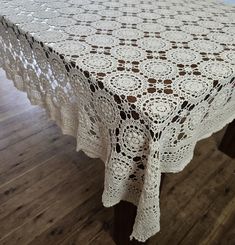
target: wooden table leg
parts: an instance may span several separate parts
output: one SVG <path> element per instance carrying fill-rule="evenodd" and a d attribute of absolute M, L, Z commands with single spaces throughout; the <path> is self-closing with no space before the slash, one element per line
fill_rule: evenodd
<path fill-rule="evenodd" d="M 227 155 L 232 158 L 235 158 L 235 119 L 233 122 L 229 124 L 221 142 L 219 146 L 219 150 L 221 151 Z"/>
<path fill-rule="evenodd" d="M 125 201 L 121 201 L 119 204 L 115 205 L 114 210 L 114 223 L 113 238 L 116 244 L 119 245 L 132 245 L 145 244 L 134 240 L 130 241 L 130 235 L 131 235 L 135 219 L 137 210 L 136 206 L 130 203 Z"/>
<path fill-rule="evenodd" d="M 132 232 L 133 227 L 137 211 L 137 210 L 136 206 L 130 203 L 125 201 L 121 201 L 119 204 L 115 205 L 114 210 L 114 221 L 113 234 L 113 238 L 116 244 L 119 245 L 139 245 L 144 244 L 146 245 L 148 242 L 143 243 L 133 239 L 134 240 L 130 241 L 130 236 Z M 160 193 L 161 193 L 163 181 L 166 174 L 162 174 L 161 179 Z"/>

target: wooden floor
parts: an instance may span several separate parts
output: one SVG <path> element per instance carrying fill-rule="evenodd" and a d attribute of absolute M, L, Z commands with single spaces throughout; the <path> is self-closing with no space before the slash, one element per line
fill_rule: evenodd
<path fill-rule="evenodd" d="M 58 127 L 53 122 L 48 121 L 44 111 L 38 107 L 30 105 L 24 93 L 18 91 L 13 87 L 12 82 L 6 79 L 4 74 L 0 69 L 0 245 L 30 245 L 84 245 L 88 244 L 101 245 L 113 245 L 110 234 L 113 213 L 111 208 L 102 207 L 101 198 L 104 174 L 104 166 L 100 160 L 87 158 L 84 154 L 75 152 L 75 139 L 71 137 L 62 135 Z M 166 176 L 161 197 L 161 231 L 149 241 L 150 245 L 171 245 L 182 244 L 186 245 L 203 244 L 224 244 L 235 245 L 235 161 L 216 150 L 223 131 L 201 142 L 196 147 L 194 160 L 180 174 L 170 174 Z"/>

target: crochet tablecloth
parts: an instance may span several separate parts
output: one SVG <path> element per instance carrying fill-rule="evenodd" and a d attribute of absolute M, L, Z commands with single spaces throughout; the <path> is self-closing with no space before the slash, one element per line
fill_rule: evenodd
<path fill-rule="evenodd" d="M 160 230 L 159 189 L 161 173 L 181 171 L 191 160 L 196 142 L 223 127 L 235 117 L 235 7 L 215 0 L 93 0 L 0 0 L 0 65 L 18 89 L 26 91 L 31 103 L 39 105 L 46 109 L 49 116 L 57 122 L 64 133 L 75 136 L 77 140 L 77 150 L 82 150 L 91 157 L 101 158 L 105 164 L 105 182 L 102 200 L 105 206 L 112 206 L 124 199 L 137 205 L 137 214 L 131 237 L 143 242 Z"/>

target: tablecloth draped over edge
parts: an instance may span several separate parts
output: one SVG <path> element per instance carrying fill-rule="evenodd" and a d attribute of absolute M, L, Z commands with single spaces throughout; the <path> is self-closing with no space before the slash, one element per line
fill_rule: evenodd
<path fill-rule="evenodd" d="M 161 163 L 167 159 L 163 159 L 161 149 L 163 144 L 163 140 L 167 140 L 168 129 L 163 130 L 162 134 L 166 133 L 166 137 L 162 137 L 160 141 L 153 141 L 150 135 L 147 135 L 143 138 L 138 138 L 138 132 L 143 132 L 140 125 L 135 127 L 136 122 L 133 118 L 133 124 L 129 123 L 126 127 L 132 133 L 128 136 L 142 141 L 143 149 L 140 150 L 147 152 L 147 157 L 143 159 L 145 172 L 141 182 L 131 182 L 128 178 L 133 172 L 133 166 L 126 166 L 120 163 L 121 160 L 117 154 L 112 151 L 115 134 L 108 127 L 104 128 L 102 121 L 102 110 L 97 108 L 93 98 L 95 92 L 82 81 L 88 79 L 93 80 L 89 76 L 78 74 L 81 79 L 80 88 L 81 92 L 78 97 L 71 95 L 71 101 L 68 101 L 62 90 L 57 89 L 53 87 L 54 79 L 50 66 L 50 62 L 51 58 L 60 59 L 60 54 L 56 53 L 51 47 L 48 47 L 25 32 L 19 27 L 15 25 L 8 19 L 1 17 L 0 22 L 0 65 L 5 71 L 8 79 L 13 80 L 15 87 L 20 90 L 25 91 L 31 103 L 45 108 L 50 118 L 56 121 L 64 134 L 68 134 L 77 138 L 77 150 L 83 150 L 88 156 L 102 159 L 105 164 L 105 182 L 103 196 L 102 198 L 104 206 L 109 207 L 119 203 L 122 199 L 131 202 L 137 206 L 137 215 L 131 237 L 143 242 L 160 230 L 159 192 L 161 172 L 178 172 L 182 170 L 193 157 L 193 151 L 197 141 L 201 139 L 209 136 L 223 127 L 235 118 L 235 94 L 232 90 L 232 99 L 227 103 L 223 105 L 223 111 L 218 111 L 211 117 L 209 117 L 200 123 L 200 126 L 190 139 L 186 139 L 178 146 L 183 154 L 175 158 L 179 161 L 174 163 L 168 168 Z M 34 45 L 45 52 L 44 60 L 36 55 Z M 229 89 L 233 89 L 235 83 L 233 75 L 224 84 L 230 84 Z M 63 60 L 63 64 L 68 66 L 73 71 L 78 68 L 67 60 Z M 43 66 L 47 67 L 50 74 L 44 77 L 42 71 Z M 129 161 L 126 156 L 122 156 L 125 164 Z M 48 93 L 44 93 L 44 88 L 49 86 Z M 139 162 L 138 156 L 134 161 Z M 62 74 L 60 75 L 65 77 L 68 75 Z"/>

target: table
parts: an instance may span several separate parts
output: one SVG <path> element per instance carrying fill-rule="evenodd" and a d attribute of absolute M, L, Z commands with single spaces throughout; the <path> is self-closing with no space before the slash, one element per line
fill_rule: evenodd
<path fill-rule="evenodd" d="M 37 104 L 46 109 L 50 118 L 55 120 L 65 134 L 74 135 L 77 139 L 77 150 L 82 150 L 91 157 L 101 158 L 105 164 L 105 182 L 102 200 L 105 207 L 113 206 L 123 200 L 130 202 L 138 207 L 131 237 L 143 242 L 160 230 L 159 193 L 161 174 L 168 172 L 179 172 L 191 161 L 196 142 L 218 130 L 230 122 L 235 118 L 235 35 L 235 7 L 216 0 L 204 1 L 170 0 L 153 1 L 143 0 L 29 0 L 2 0 L 0 12 L 0 65 L 17 88 L 26 92 L 32 104 Z"/>

